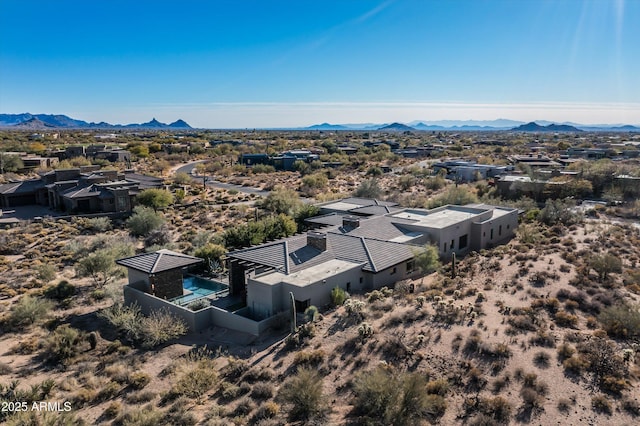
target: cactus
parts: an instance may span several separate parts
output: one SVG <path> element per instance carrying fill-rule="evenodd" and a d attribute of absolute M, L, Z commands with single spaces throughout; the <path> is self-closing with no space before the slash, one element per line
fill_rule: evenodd
<path fill-rule="evenodd" d="M 291 321 L 291 334 L 295 333 L 297 328 L 296 319 L 296 314 L 295 300 L 294 296 L 292 292 L 290 292 L 290 301 Z"/>
<path fill-rule="evenodd" d="M 452 279 L 455 278 L 457 273 L 456 268 L 456 256 L 455 251 L 452 255 L 451 264 L 451 277 Z"/>

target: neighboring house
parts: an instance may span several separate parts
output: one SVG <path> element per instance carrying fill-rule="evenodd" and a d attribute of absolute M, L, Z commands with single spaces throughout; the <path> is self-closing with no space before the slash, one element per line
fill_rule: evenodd
<path fill-rule="evenodd" d="M 258 164 L 267 165 L 271 164 L 271 160 L 268 154 L 264 153 L 252 153 L 248 154 L 241 154 L 240 159 L 240 163 L 247 166 L 250 166 Z"/>
<path fill-rule="evenodd" d="M 139 174 L 128 171 L 121 173 L 115 170 L 99 170 L 99 166 L 87 166 L 79 168 L 55 170 L 45 173 L 38 179 L 16 182 L 0 185 L 0 207 L 5 208 L 28 205 L 41 205 L 71 213 L 118 212 L 127 212 L 132 210 L 136 194 L 145 189 L 163 187 L 163 179 Z"/>
<path fill-rule="evenodd" d="M 455 160 L 451 160 L 432 164 L 433 171 L 446 170 L 446 178 L 459 182 L 470 182 L 482 179 L 497 177 L 506 173 L 510 170 L 513 170 L 513 166 L 507 166 L 484 164 L 480 164 L 471 161 Z"/>

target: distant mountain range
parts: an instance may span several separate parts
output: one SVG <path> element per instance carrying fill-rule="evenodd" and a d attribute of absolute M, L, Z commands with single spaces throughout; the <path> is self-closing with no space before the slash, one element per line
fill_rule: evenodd
<path fill-rule="evenodd" d="M 302 128 L 299 130 L 319 130 L 323 131 L 342 130 L 351 130 L 408 131 L 505 131 L 532 132 L 570 132 L 593 131 L 634 132 L 640 132 L 640 127 L 631 125 L 619 124 L 608 124 L 586 125 L 574 123 L 557 123 L 541 120 L 528 123 L 505 119 L 483 121 L 473 120 L 462 121 L 446 120 L 429 122 L 425 120 L 406 123 L 376 124 L 372 123 L 358 124 L 336 124 L 324 123 Z"/>
<path fill-rule="evenodd" d="M 6 128 L 23 129 L 31 129 L 78 128 L 91 129 L 89 128 L 102 129 L 190 129 L 193 128 L 183 120 L 180 119 L 172 123 L 168 124 L 160 122 L 154 118 L 149 122 L 137 124 L 115 125 L 104 122 L 97 123 L 74 119 L 64 115 L 40 114 L 21 113 L 23 114 L 0 114 L 0 127 Z"/>

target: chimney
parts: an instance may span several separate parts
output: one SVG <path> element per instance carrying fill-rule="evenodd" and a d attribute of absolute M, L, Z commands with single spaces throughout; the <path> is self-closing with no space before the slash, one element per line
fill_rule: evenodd
<path fill-rule="evenodd" d="M 358 217 L 354 216 L 344 216 L 342 220 L 342 227 L 350 230 L 353 229 L 358 228 L 360 224 L 360 220 Z"/>
<path fill-rule="evenodd" d="M 327 247 L 327 236 L 325 233 L 314 231 L 307 231 L 307 245 L 308 245 L 322 252 L 326 251 Z"/>

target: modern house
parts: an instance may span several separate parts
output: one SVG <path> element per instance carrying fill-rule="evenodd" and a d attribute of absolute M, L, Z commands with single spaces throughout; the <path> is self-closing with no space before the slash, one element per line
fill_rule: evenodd
<path fill-rule="evenodd" d="M 142 175 L 128 170 L 123 173 L 113 170 L 100 170 L 100 166 L 84 166 L 79 168 L 55 170 L 42 174 L 40 178 L 9 183 L 0 185 L 0 207 L 5 208 L 28 205 L 42 205 L 54 209 L 69 212 L 89 213 L 104 212 L 127 212 L 132 210 L 135 197 L 140 191 L 150 188 L 162 188 L 164 180 L 151 176 Z"/>
<path fill-rule="evenodd" d="M 507 171 L 513 170 L 513 166 L 508 166 L 485 164 L 479 164 L 473 161 L 453 160 L 448 161 L 433 163 L 432 167 L 434 171 L 445 170 L 446 174 L 446 178 L 459 182 L 472 182 L 477 180 L 496 177 L 507 173 Z"/>
<path fill-rule="evenodd" d="M 343 213 L 363 208 L 349 208 L 354 198 L 330 203 L 334 211 L 308 220 L 310 224 L 324 227 L 282 240 L 228 253 L 230 293 L 243 298 L 256 318 L 266 318 L 288 308 L 288 294 L 292 292 L 300 310 L 310 305 L 327 305 L 332 288 L 338 286 L 348 291 L 366 291 L 392 285 L 401 280 L 412 277 L 416 272 L 413 259 L 425 244 L 434 244 L 443 258 L 448 259 L 455 253 L 459 255 L 504 243 L 513 237 L 518 224 L 517 209 L 476 204 L 464 206 L 444 206 L 433 210 L 417 209 L 400 209 L 394 206 L 377 206 L 391 212 L 374 213 L 368 216 L 357 216 Z"/>
<path fill-rule="evenodd" d="M 477 204 L 462 206 L 445 206 L 435 209 L 405 209 L 375 200 L 352 198 L 329 203 L 325 214 L 307 220 L 319 227 L 303 234 L 227 253 L 229 276 L 227 293 L 221 298 L 203 293 L 202 298 L 207 306 L 193 312 L 178 302 L 189 296 L 182 280 L 182 269 L 198 262 L 196 258 L 164 250 L 118 260 L 117 263 L 129 268 L 129 284 L 125 288 L 125 302 L 140 304 L 143 310 L 166 308 L 185 319 L 192 331 L 200 331 L 209 326 L 219 326 L 247 332 L 257 335 L 286 315 L 290 308 L 290 292 L 294 298 L 297 311 L 302 311 L 311 305 L 322 306 L 329 304 L 331 290 L 337 286 L 349 292 L 362 292 L 389 286 L 418 274 L 414 259 L 427 243 L 437 246 L 442 258 L 447 259 L 455 253 L 460 255 L 503 243 L 512 238 L 517 227 L 518 213 L 516 209 Z M 353 215 L 349 211 L 373 207 L 378 208 L 369 215 Z"/>

